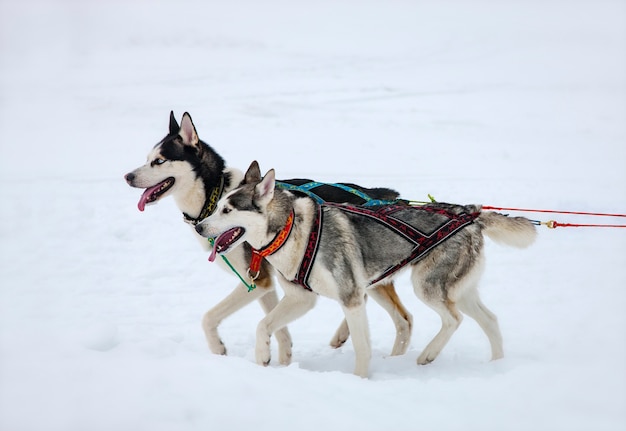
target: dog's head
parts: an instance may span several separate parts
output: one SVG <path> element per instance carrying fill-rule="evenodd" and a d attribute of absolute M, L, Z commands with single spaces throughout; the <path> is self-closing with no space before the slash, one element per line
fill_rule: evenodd
<path fill-rule="evenodd" d="M 208 260 L 214 261 L 216 253 L 226 253 L 237 246 L 246 241 L 255 248 L 260 248 L 266 244 L 286 221 L 278 222 L 283 211 L 276 211 L 272 204 L 275 193 L 275 173 L 272 169 L 261 179 L 259 164 L 255 161 L 250 166 L 240 187 L 228 193 L 219 201 L 215 212 L 196 226 L 196 231 L 201 235 L 208 238 L 214 238 L 213 252 Z"/>
<path fill-rule="evenodd" d="M 186 111 L 183 115 L 180 126 L 177 122 L 172 111 L 170 115 L 168 135 L 156 144 L 148 156 L 145 164 L 125 175 L 125 179 L 130 186 L 145 189 L 138 203 L 139 210 L 143 211 L 146 205 L 154 203 L 160 199 L 171 194 L 186 194 L 193 188 L 203 185 L 206 189 L 219 183 L 219 178 L 224 169 L 224 160 L 205 143 L 200 140 L 190 115 Z"/>

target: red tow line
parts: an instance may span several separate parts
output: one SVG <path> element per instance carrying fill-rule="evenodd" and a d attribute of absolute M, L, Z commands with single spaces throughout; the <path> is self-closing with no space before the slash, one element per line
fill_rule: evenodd
<path fill-rule="evenodd" d="M 535 209 L 500 207 L 490 206 L 485 205 L 481 208 L 488 210 L 510 211 L 529 212 L 562 214 L 577 215 L 592 216 L 611 217 L 626 217 L 626 214 L 599 213 L 591 212 L 567 211 Z M 538 225 L 544 225 L 552 229 L 559 227 L 598 227 L 621 228 L 626 228 L 626 225 L 616 224 L 587 224 L 565 223 L 558 222 L 554 220 L 551 220 L 544 222 L 533 220 L 534 223 Z"/>

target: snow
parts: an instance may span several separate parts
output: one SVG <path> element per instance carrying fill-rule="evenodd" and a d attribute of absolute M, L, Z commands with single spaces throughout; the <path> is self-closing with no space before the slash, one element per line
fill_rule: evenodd
<path fill-rule="evenodd" d="M 0 429 L 8 431 L 273 429 L 446 430 L 623 430 L 626 426 L 626 229 L 541 228 L 537 243 L 523 252 L 487 243 L 487 269 L 481 284 L 484 302 L 498 315 L 505 342 L 505 359 L 490 363 L 488 342 L 474 321 L 466 319 L 435 363 L 417 367 L 415 358 L 439 328 L 439 317 L 414 298 L 406 274 L 396 283 L 402 299 L 414 316 L 415 328 L 408 354 L 389 358 L 394 332 L 390 319 L 376 304 L 368 304 L 373 351 L 370 379 L 352 376 L 354 356 L 350 342 L 337 351 L 327 345 L 342 316 L 337 304 L 321 297 L 316 308 L 289 327 L 295 344 L 292 365 L 261 367 L 254 363 L 254 333 L 263 312 L 252 304 L 219 326 L 229 356 L 210 355 L 199 324 L 203 313 L 229 293 L 237 279 L 208 262 L 170 198 L 140 213 L 136 207 L 140 192 L 125 185 L 123 174 L 142 164 L 150 148 L 166 134 L 169 111 L 190 111 L 201 137 L 225 157 L 229 165 L 244 169 L 256 158 L 264 171 L 273 167 L 280 178 L 301 177 L 395 187 L 406 197 L 423 201 L 429 192 L 440 200 L 501 206 L 623 213 L 626 209 L 626 5 L 620 1 L 342 1 L 144 1 L 0 1 L 0 123 L 2 148 L 0 234 Z M 529 214 L 533 219 L 622 224 L 625 220 Z"/>

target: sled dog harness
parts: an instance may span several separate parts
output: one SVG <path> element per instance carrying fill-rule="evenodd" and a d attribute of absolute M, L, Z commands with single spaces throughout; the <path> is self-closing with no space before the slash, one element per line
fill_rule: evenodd
<path fill-rule="evenodd" d="M 341 189 L 345 191 L 353 194 L 361 198 L 365 202 L 361 205 L 366 207 L 383 205 L 396 204 L 398 200 L 391 201 L 387 200 L 374 199 L 365 193 L 353 187 L 339 183 L 325 183 L 312 181 L 301 185 L 296 185 L 280 181 L 276 181 L 275 184 L 278 188 L 291 191 L 295 191 L 303 193 L 314 200 L 320 205 L 326 202 L 318 195 L 314 193 L 313 189 L 323 186 L 330 186 Z"/>
<path fill-rule="evenodd" d="M 293 210 L 284 227 L 268 245 L 259 250 L 252 248 L 252 257 L 247 273 L 250 283 L 246 282 L 225 256 L 221 255 L 222 259 L 248 289 L 249 293 L 256 288 L 255 280 L 259 277 L 262 259 L 276 252 L 286 241 L 293 225 L 294 215 Z M 325 202 L 321 197 L 314 193 L 313 189 L 325 185 L 335 187 L 356 195 L 365 201 L 363 206 L 375 206 L 397 204 L 404 201 L 398 200 L 391 201 L 374 199 L 362 191 L 344 184 L 334 183 L 309 182 L 302 185 L 294 185 L 286 182 L 276 181 L 276 187 L 287 190 L 301 192 L 320 204 Z M 213 188 L 199 216 L 194 218 L 183 212 L 184 221 L 195 226 L 201 221 L 213 213 L 223 192 L 224 184 L 223 175 L 220 179 L 220 185 Z M 317 248 L 317 241 L 314 246 L 313 255 L 306 266 L 301 265 L 300 272 L 306 273 L 302 282 L 295 281 L 307 289 L 311 290 L 306 282 Z M 315 238 L 319 238 L 321 213 L 315 218 L 318 234 Z M 305 256 L 310 253 L 310 243 Z M 213 238 L 208 240 L 213 246 Z"/>
<path fill-rule="evenodd" d="M 317 254 L 323 221 L 323 207 L 336 208 L 345 212 L 355 214 L 372 219 L 398 234 L 415 245 L 410 255 L 396 264 L 389 267 L 380 275 L 368 283 L 372 285 L 395 273 L 408 264 L 423 258 L 428 252 L 464 227 L 472 223 L 478 216 L 480 212 L 455 214 L 440 208 L 435 208 L 426 206 L 420 207 L 415 207 L 403 205 L 388 205 L 375 209 L 331 203 L 327 203 L 317 206 L 317 211 L 309 237 L 305 252 L 296 276 L 292 282 L 300 285 L 306 289 L 312 291 L 308 281 L 313 263 Z M 408 209 L 415 211 L 426 211 L 446 216 L 449 219 L 429 235 L 420 232 L 412 226 L 394 217 L 393 214 L 399 211 Z"/>
<path fill-rule="evenodd" d="M 326 185 L 342 189 L 359 197 L 365 201 L 364 206 L 378 206 L 398 203 L 398 201 L 390 201 L 374 199 L 357 189 L 343 184 L 335 183 L 331 184 L 316 182 L 309 182 L 302 185 L 295 185 L 285 182 L 275 181 L 276 187 L 287 190 L 302 192 L 318 203 L 323 204 L 325 201 L 311 190 Z M 255 287 L 254 282 L 259 276 L 262 259 L 276 252 L 286 241 L 292 229 L 294 217 L 294 212 L 292 210 L 283 229 L 278 233 L 270 243 L 259 250 L 252 248 L 252 256 L 247 274 L 252 283 L 249 287 L 249 291 Z M 314 221 L 314 230 L 311 234 L 312 237 L 316 231 L 315 238 L 316 240 L 312 251 L 307 248 L 303 261 L 307 259 L 307 264 L 301 267 L 297 277 L 296 282 L 308 290 L 312 290 L 306 283 L 309 273 L 317 248 L 317 241 L 321 227 L 321 216 L 317 215 Z M 309 246 L 311 246 L 311 237 L 309 240 Z M 303 282 L 298 281 L 302 277 Z"/>
<path fill-rule="evenodd" d="M 211 215 L 216 209 L 217 203 L 222 195 L 224 187 L 224 178 L 223 174 L 220 178 L 220 182 L 218 186 L 212 188 L 211 192 L 207 198 L 203 207 L 198 217 L 194 218 L 183 212 L 184 221 L 195 226 L 205 218 Z"/>

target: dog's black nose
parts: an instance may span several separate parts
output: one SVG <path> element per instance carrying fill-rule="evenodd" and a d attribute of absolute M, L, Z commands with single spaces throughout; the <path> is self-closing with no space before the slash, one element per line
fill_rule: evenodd
<path fill-rule="evenodd" d="M 129 173 L 124 176 L 125 180 L 129 183 L 133 181 L 135 177 L 135 176 L 133 173 Z"/>

